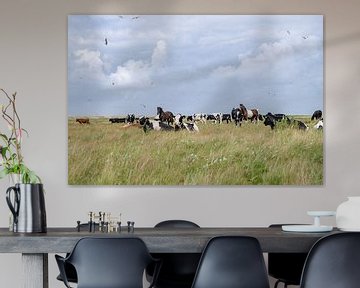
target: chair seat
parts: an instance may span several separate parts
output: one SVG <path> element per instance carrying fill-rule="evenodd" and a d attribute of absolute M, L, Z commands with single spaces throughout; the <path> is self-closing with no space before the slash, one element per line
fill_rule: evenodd
<path fill-rule="evenodd" d="M 154 258 L 162 260 L 162 266 L 158 278 L 155 285 L 156 288 L 190 288 L 192 284 L 195 274 L 201 255 L 200 253 L 158 253 L 156 254 L 152 254 Z"/>

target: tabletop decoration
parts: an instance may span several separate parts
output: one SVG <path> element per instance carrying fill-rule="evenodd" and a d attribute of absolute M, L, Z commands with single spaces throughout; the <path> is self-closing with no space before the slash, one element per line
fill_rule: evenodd
<path fill-rule="evenodd" d="M 360 196 L 351 196 L 353 197 L 348 197 L 347 201 L 343 202 L 337 207 L 336 214 L 336 223 L 338 228 L 343 231 L 360 231 Z"/>
<path fill-rule="evenodd" d="M 290 225 L 282 225 L 282 230 L 288 232 L 329 232 L 333 230 L 333 227 L 328 225 L 321 225 L 320 222 L 320 217 L 332 216 L 336 216 L 336 212 L 332 211 L 309 211 L 306 213 L 310 216 L 314 217 L 314 221 L 313 224 Z"/>
<path fill-rule="evenodd" d="M 1 159 L 0 166 L 3 168 L 0 172 L 0 179 L 9 175 L 15 183 L 21 182 L 22 183 L 40 183 L 41 179 L 31 170 L 25 165 L 21 149 L 22 142 L 24 135 L 28 135 L 28 133 L 21 125 L 21 120 L 16 108 L 16 98 L 17 92 L 10 95 L 3 89 L 0 90 L 6 98 L 7 102 L 6 104 L 1 104 L 1 115 L 8 127 L 8 135 L 1 131 L 0 138 L 2 142 L 0 148 Z"/>
<path fill-rule="evenodd" d="M 24 233 L 41 232 L 46 232 L 47 228 L 46 223 L 46 217 L 44 193 L 43 185 L 39 176 L 25 165 L 22 153 L 22 141 L 25 135 L 28 136 L 28 133 L 22 126 L 21 120 L 16 107 L 16 93 L 10 95 L 1 87 L 0 92 L 5 98 L 5 103 L 0 105 L 1 111 L 1 115 L 8 129 L 7 134 L 0 129 L 0 168 L 0 180 L 8 175 L 13 185 L 6 190 L 6 200 L 11 212 L 11 220 L 8 227 L 11 231 Z"/>

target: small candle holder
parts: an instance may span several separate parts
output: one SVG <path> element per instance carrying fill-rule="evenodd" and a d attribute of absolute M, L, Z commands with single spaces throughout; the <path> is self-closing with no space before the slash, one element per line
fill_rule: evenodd
<path fill-rule="evenodd" d="M 317 227 L 321 227 L 320 221 L 320 217 L 331 216 L 335 216 L 336 214 L 336 212 L 332 211 L 309 211 L 306 213 L 310 216 L 314 217 L 314 221 L 313 226 Z"/>

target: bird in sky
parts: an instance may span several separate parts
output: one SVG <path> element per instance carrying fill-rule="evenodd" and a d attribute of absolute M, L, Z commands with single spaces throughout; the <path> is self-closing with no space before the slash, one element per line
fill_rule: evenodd
<path fill-rule="evenodd" d="M 139 19 L 139 16 L 135 16 L 131 18 L 134 20 Z"/>
<path fill-rule="evenodd" d="M 105 40 L 105 45 L 108 45 L 108 41 L 106 37 Z"/>

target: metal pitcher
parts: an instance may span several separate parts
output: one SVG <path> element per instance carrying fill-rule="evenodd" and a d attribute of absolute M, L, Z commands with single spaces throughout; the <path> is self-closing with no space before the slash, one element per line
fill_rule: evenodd
<path fill-rule="evenodd" d="M 15 186 L 9 187 L 6 192 L 6 200 L 14 219 L 13 220 L 13 232 L 34 233 L 38 233 L 47 232 L 45 203 L 44 193 L 42 184 L 15 184 Z"/>

